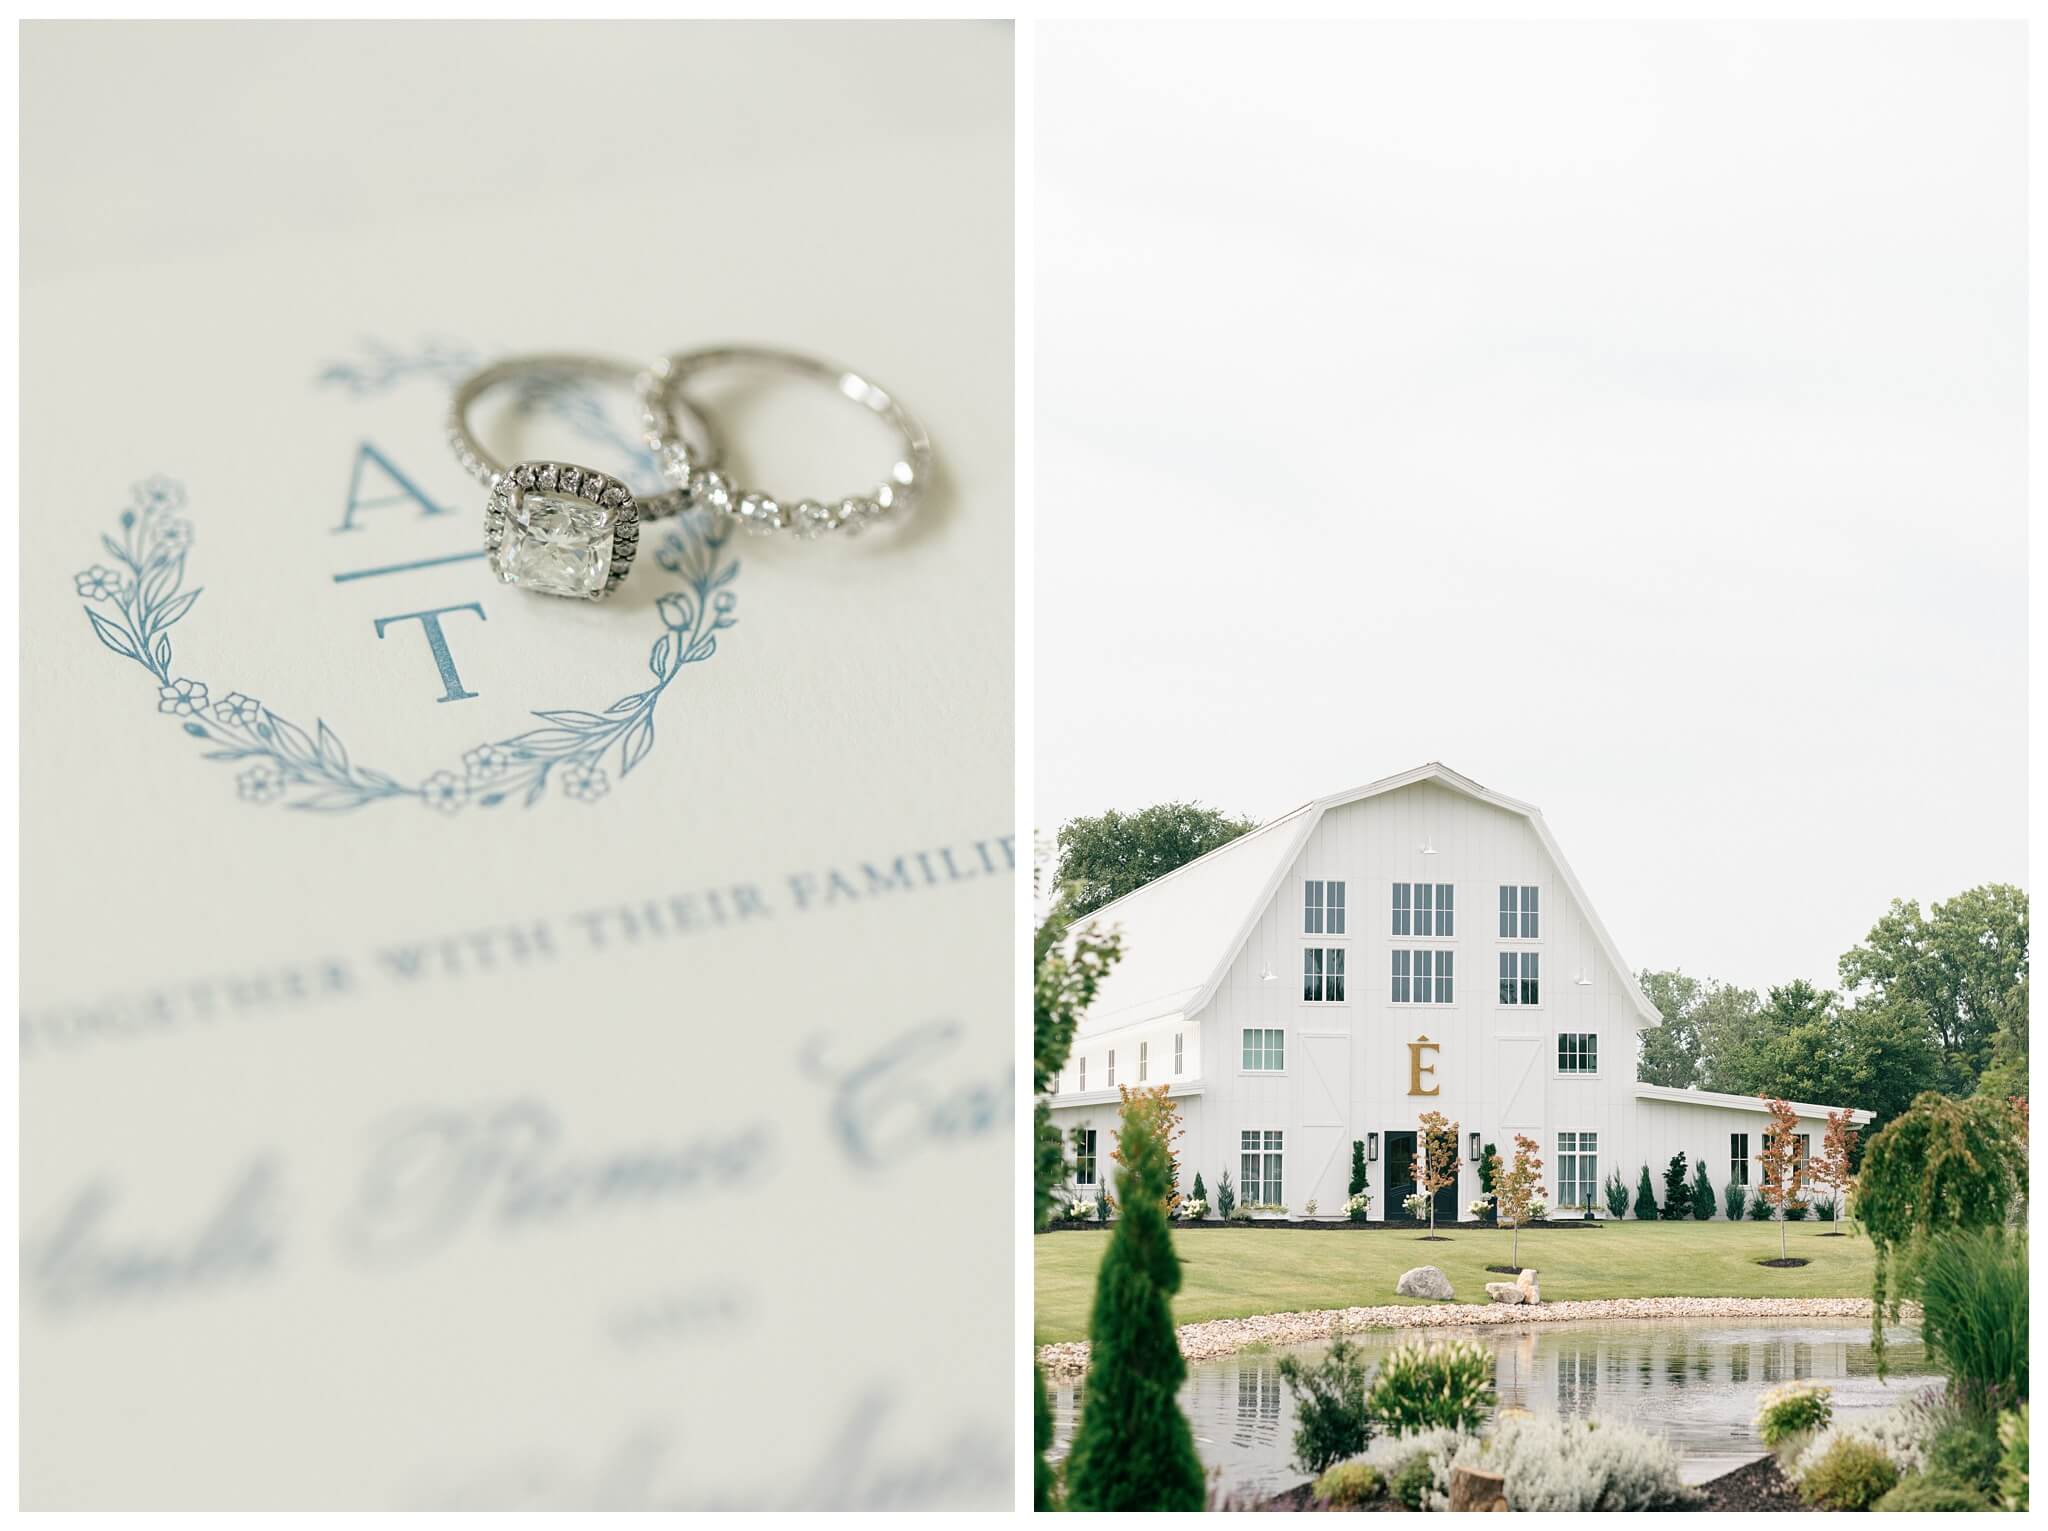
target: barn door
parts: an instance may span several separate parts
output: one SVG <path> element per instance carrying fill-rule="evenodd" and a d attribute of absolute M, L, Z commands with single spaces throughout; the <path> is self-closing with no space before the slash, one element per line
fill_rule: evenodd
<path fill-rule="evenodd" d="M 1304 1213 L 1306 1199 L 1316 1199 L 1320 1216 L 1341 1213 L 1347 1196 L 1349 1165 L 1349 1113 L 1350 1039 L 1348 1033 L 1304 1033 L 1301 1037 L 1303 1059 L 1301 1107 L 1302 1137 L 1300 1171 L 1290 1170 L 1292 1210 Z"/>

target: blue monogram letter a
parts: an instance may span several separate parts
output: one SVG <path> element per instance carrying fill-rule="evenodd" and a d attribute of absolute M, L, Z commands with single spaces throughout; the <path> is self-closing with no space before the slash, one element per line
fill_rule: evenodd
<path fill-rule="evenodd" d="M 352 472 L 343 520 L 334 530 L 338 533 L 357 529 L 356 514 L 359 509 L 379 508 L 410 499 L 421 507 L 422 514 L 430 516 L 448 514 L 451 508 L 437 505 L 381 452 L 372 444 L 366 441 L 360 444 Z M 387 492 L 370 497 L 364 497 L 363 479 L 366 465 L 375 465 L 387 482 Z M 388 486 L 396 486 L 396 492 L 388 492 Z"/>

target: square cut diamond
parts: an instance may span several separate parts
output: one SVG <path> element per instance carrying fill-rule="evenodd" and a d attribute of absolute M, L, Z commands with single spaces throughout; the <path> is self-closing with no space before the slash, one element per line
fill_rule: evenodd
<path fill-rule="evenodd" d="M 490 553 L 490 568 L 501 582 L 539 592 L 577 598 L 595 598 L 603 592 L 611 565 L 617 511 L 574 495 L 536 489 L 523 492 L 516 505 L 506 505 L 501 541 Z"/>

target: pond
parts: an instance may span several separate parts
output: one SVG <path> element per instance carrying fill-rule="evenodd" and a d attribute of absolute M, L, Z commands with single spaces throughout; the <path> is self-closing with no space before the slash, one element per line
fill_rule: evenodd
<path fill-rule="evenodd" d="M 1499 1403 L 1537 1413 L 1613 1417 L 1665 1433 L 1681 1454 L 1686 1482 L 1704 1482 L 1764 1453 L 1750 1426 L 1758 1393 L 1782 1380 L 1813 1379 L 1833 1386 L 1837 1418 L 1888 1406 L 1937 1383 L 1916 1330 L 1887 1330 L 1887 1381 L 1877 1379 L 1865 1322 L 1732 1319 L 1613 1320 L 1419 1331 L 1378 1331 L 1352 1336 L 1373 1362 L 1406 1338 L 1457 1334 L 1476 1339 L 1494 1352 Z M 1247 1352 L 1192 1364 L 1181 1398 L 1206 1468 L 1221 1468 L 1226 1488 L 1262 1497 L 1292 1487 L 1307 1476 L 1292 1464 L 1293 1398 L 1279 1376 L 1279 1356 L 1290 1352 L 1318 1360 L 1329 1345 L 1319 1342 Z M 1077 1420 L 1079 1381 L 1049 1387 L 1055 1418 L 1054 1456 L 1064 1455 Z"/>

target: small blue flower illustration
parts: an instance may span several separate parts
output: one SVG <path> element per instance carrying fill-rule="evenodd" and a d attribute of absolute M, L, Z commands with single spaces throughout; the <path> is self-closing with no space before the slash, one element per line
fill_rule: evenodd
<path fill-rule="evenodd" d="M 100 565 L 95 565 L 75 576 L 76 591 L 79 595 L 95 600 L 108 599 L 118 592 L 118 578 L 114 571 Z"/>
<path fill-rule="evenodd" d="M 656 562 L 665 570 L 671 573 L 680 573 L 686 550 L 682 541 L 676 534 L 670 533 L 664 539 L 660 548 L 656 554 Z"/>
<path fill-rule="evenodd" d="M 497 743 L 485 743 L 466 752 L 463 758 L 468 775 L 474 781 L 489 781 L 503 775 L 514 762 L 513 753 Z"/>
<path fill-rule="evenodd" d="M 197 716 L 206 708 L 208 693 L 206 684 L 181 677 L 160 686 L 159 712 L 186 717 Z"/>
<path fill-rule="evenodd" d="M 665 625 L 673 631 L 687 631 L 695 618 L 689 603 L 682 595 L 671 593 L 662 596 L 657 603 L 657 609 Z"/>
<path fill-rule="evenodd" d="M 157 548 L 164 553 L 175 553 L 190 548 L 192 540 L 192 529 L 190 523 L 185 521 L 172 521 L 161 525 L 157 535 Z"/>
<path fill-rule="evenodd" d="M 131 487 L 136 509 L 146 516 L 171 514 L 185 505 L 185 493 L 181 484 L 162 475 L 158 475 Z"/>
<path fill-rule="evenodd" d="M 467 794 L 467 784 L 451 772 L 443 770 L 433 773 L 421 785 L 421 795 L 426 805 L 444 814 L 453 814 L 461 808 Z"/>
<path fill-rule="evenodd" d="M 730 613 L 736 607 L 736 596 L 730 591 L 720 591 L 716 597 L 714 604 L 716 612 L 723 614 Z"/>
<path fill-rule="evenodd" d="M 572 762 L 562 768 L 560 775 L 564 793 L 572 800 L 583 802 L 594 802 L 605 795 L 610 788 L 605 770 L 584 762 Z"/>
<path fill-rule="evenodd" d="M 251 766 L 237 777 L 239 794 L 243 799 L 260 804 L 272 802 L 285 795 L 287 784 L 285 778 L 273 763 L 265 762 Z"/>
<path fill-rule="evenodd" d="M 213 706 L 213 714 L 221 723 L 249 727 L 260 721 L 262 710 L 261 704 L 243 693 L 235 692 Z"/>

